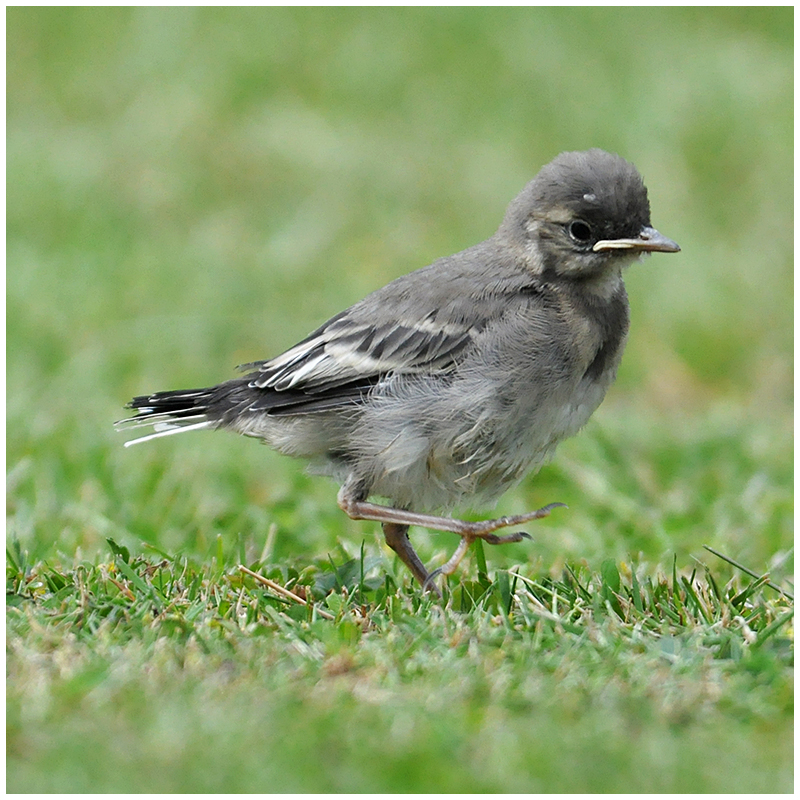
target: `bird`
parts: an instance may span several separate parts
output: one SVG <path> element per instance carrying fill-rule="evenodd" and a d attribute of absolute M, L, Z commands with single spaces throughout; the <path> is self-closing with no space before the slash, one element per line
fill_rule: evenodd
<path fill-rule="evenodd" d="M 647 189 L 634 164 L 598 148 L 562 153 L 542 168 L 509 205 L 496 233 L 485 241 L 393 280 L 335 316 L 278 356 L 240 366 L 242 375 L 208 388 L 162 391 L 135 397 L 126 405 L 137 414 L 116 423 L 122 430 L 148 428 L 152 431 L 125 445 L 188 431 L 225 429 L 262 440 L 281 453 L 306 460 L 311 472 L 329 476 L 339 482 L 338 505 L 351 519 L 379 521 L 386 542 L 424 589 L 440 593 L 434 579 L 454 574 L 474 539 L 497 545 L 531 537 L 519 531 L 499 535 L 496 531 L 546 517 L 560 502 L 523 514 L 473 522 L 446 515 L 458 507 L 490 504 L 548 461 L 561 441 L 579 432 L 600 404 L 617 375 L 629 328 L 629 305 L 623 278 L 623 270 L 646 253 L 677 253 L 681 247 L 652 227 Z M 407 536 L 411 525 L 461 536 L 452 558 L 429 573 Z"/>

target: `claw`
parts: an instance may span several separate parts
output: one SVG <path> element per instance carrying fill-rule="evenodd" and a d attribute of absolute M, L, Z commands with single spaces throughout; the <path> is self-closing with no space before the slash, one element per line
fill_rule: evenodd
<path fill-rule="evenodd" d="M 513 533 L 504 535 L 490 534 L 485 534 L 475 538 L 480 538 L 487 543 L 494 545 L 519 542 L 525 539 L 533 539 L 530 535 L 525 532 L 515 532 Z"/>
<path fill-rule="evenodd" d="M 442 572 L 442 568 L 437 568 L 430 573 L 425 580 L 422 586 L 423 593 L 429 590 L 432 590 L 438 593 L 438 588 L 435 584 L 435 580 Z"/>

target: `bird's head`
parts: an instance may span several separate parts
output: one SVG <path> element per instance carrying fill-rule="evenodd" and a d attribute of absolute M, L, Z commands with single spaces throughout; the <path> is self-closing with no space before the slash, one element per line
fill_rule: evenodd
<path fill-rule="evenodd" d="M 545 279 L 585 280 L 616 272 L 641 255 L 650 252 L 678 252 L 678 245 L 651 227 L 647 190 L 637 169 L 622 158 L 599 149 L 562 153 L 542 169 L 510 205 L 498 233 L 524 260 L 527 268 Z"/>

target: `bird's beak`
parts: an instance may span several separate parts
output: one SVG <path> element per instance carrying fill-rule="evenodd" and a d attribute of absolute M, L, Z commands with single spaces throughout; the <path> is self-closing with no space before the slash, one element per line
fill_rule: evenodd
<path fill-rule="evenodd" d="M 664 252 L 671 253 L 680 251 L 680 246 L 651 227 L 644 227 L 637 238 L 608 240 L 601 240 L 595 243 L 592 249 L 596 252 L 619 250 L 629 250 L 641 252 Z"/>

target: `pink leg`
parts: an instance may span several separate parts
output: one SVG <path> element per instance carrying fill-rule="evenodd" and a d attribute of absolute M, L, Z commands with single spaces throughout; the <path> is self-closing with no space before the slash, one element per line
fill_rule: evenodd
<path fill-rule="evenodd" d="M 423 588 L 431 588 L 437 594 L 441 596 L 435 584 L 430 584 L 430 576 L 426 569 L 411 545 L 407 534 L 409 526 L 385 521 L 382 526 L 386 543 L 398 556 L 409 569 Z"/>
<path fill-rule="evenodd" d="M 469 545 L 476 538 L 480 538 L 490 544 L 500 544 L 518 542 L 529 537 L 524 531 L 503 535 L 493 534 L 496 530 L 548 516 L 554 507 L 567 507 L 562 503 L 551 503 L 535 511 L 513 516 L 477 522 L 471 522 L 445 517 L 420 513 L 378 505 L 359 498 L 351 485 L 345 482 L 338 495 L 338 504 L 350 518 L 358 520 L 372 520 L 381 522 L 387 543 L 398 555 L 424 587 L 429 586 L 432 578 L 439 574 L 451 575 L 455 572 Z M 408 541 L 407 530 L 409 525 L 416 525 L 434 530 L 453 532 L 461 536 L 462 540 L 454 554 L 440 569 L 429 575 Z"/>

